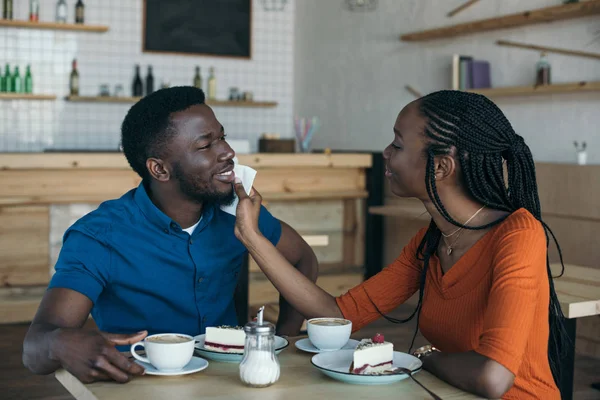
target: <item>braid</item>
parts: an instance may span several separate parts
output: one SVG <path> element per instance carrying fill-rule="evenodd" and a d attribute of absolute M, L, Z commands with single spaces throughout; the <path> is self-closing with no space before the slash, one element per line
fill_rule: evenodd
<path fill-rule="evenodd" d="M 501 223 L 506 216 L 481 226 L 466 226 L 455 220 L 447 211 L 440 198 L 436 186 L 434 157 L 450 153 L 455 149 L 467 190 L 474 199 L 488 207 L 512 213 L 521 208 L 527 209 L 542 225 L 545 231 L 547 247 L 551 236 L 557 247 L 562 267 L 560 277 L 564 271 L 564 264 L 560 247 L 552 231 L 542 219 L 541 209 L 536 182 L 535 165 L 531 152 L 521 136 L 516 134 L 509 121 L 495 104 L 482 95 L 458 91 L 438 91 L 430 94 L 420 99 L 420 111 L 427 121 L 424 131 L 428 144 L 425 151 L 426 161 L 425 181 L 428 195 L 438 212 L 450 223 L 468 230 L 483 230 Z M 564 316 L 555 291 L 548 255 L 546 259 L 550 295 L 549 306 L 550 334 L 548 348 L 548 357 L 554 380 L 558 386 L 560 379 L 560 358 L 564 356 L 567 335 L 563 323 Z M 425 290 L 425 284 L 430 257 L 437 251 L 441 237 L 441 232 L 432 219 L 417 251 L 417 259 L 424 262 L 419 287 L 419 301 L 414 311 L 407 319 L 401 320 L 387 317 L 377 309 L 387 320 L 396 323 L 404 323 L 417 317 L 417 326 L 411 344 L 411 350 L 418 330 L 418 323 Z M 505 161 L 508 175 L 508 186 L 505 181 L 504 168 Z"/>

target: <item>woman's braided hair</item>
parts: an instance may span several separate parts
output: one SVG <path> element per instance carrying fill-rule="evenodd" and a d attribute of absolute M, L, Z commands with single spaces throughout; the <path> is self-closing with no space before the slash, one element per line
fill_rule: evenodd
<path fill-rule="evenodd" d="M 466 188 L 474 199 L 490 208 L 506 211 L 511 213 L 521 208 L 527 209 L 544 226 L 548 246 L 550 234 L 557 246 L 563 273 L 564 267 L 560 247 L 552 231 L 542 220 L 536 180 L 535 167 L 531 152 L 521 136 L 516 134 L 510 123 L 498 107 L 483 95 L 458 91 L 438 91 L 419 99 L 419 110 L 426 120 L 425 134 L 429 142 L 425 150 L 426 162 L 426 185 L 429 197 L 438 211 L 446 220 L 459 227 L 471 230 L 481 230 L 500 224 L 506 217 L 478 227 L 463 226 L 447 212 L 437 192 L 434 171 L 434 156 L 448 154 L 455 148 Z M 549 314 L 550 335 L 548 349 L 549 362 L 556 385 L 560 380 L 560 359 L 563 354 L 567 337 L 563 322 L 564 317 L 555 290 L 549 262 L 547 255 L 547 271 L 550 291 Z M 430 257 L 436 252 L 441 238 L 441 232 L 432 219 L 427 231 L 417 250 L 417 258 L 424 262 L 420 281 L 419 300 L 414 312 L 406 319 L 385 318 L 394 323 L 405 323 L 417 315 L 417 331 Z M 504 177 L 504 160 L 508 171 L 508 183 Z M 411 343 L 412 350 L 417 332 L 416 330 Z"/>

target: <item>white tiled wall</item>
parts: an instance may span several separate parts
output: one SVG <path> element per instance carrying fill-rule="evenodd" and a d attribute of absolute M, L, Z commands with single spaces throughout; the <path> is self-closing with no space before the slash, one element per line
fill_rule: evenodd
<path fill-rule="evenodd" d="M 69 103 L 62 99 L 68 94 L 68 84 L 72 59 L 77 58 L 80 77 L 80 95 L 98 95 L 100 84 L 108 84 L 112 93 L 116 84 L 122 84 L 126 96 L 130 95 L 135 63 L 141 64 L 144 82 L 148 64 L 152 65 L 156 90 L 164 80 L 172 86 L 192 84 L 195 65 L 201 66 L 203 79 L 206 84 L 209 66 L 214 66 L 217 78 L 217 94 L 220 99 L 227 98 L 230 86 L 253 92 L 255 100 L 278 101 L 277 108 L 214 108 L 230 139 L 249 139 L 252 151 L 256 149 L 258 136 L 264 132 L 280 133 L 282 137 L 293 137 L 293 89 L 294 1 L 288 1 L 284 11 L 264 11 L 260 1 L 254 0 L 252 18 L 252 60 L 199 56 L 160 55 L 142 52 L 142 0 L 85 0 L 85 23 L 108 25 L 109 31 L 104 33 L 70 32 L 21 29 L 0 27 L 0 66 L 3 72 L 6 61 L 10 64 L 12 72 L 17 64 L 23 77 L 26 64 L 31 64 L 35 93 L 58 95 L 57 101 L 0 100 L 0 151 L 39 151 L 50 148 L 93 149 L 116 149 L 119 143 L 120 125 L 131 104 Z M 56 0 L 41 0 L 40 21 L 54 21 Z M 14 0 L 14 19 L 27 19 L 29 0 Z M 73 20 L 75 0 L 68 0 L 69 20 Z"/>

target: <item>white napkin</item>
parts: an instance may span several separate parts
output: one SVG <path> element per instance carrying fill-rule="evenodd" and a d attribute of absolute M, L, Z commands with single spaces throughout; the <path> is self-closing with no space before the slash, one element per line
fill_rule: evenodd
<path fill-rule="evenodd" d="M 247 194 L 249 194 L 253 184 L 257 171 L 247 166 L 237 164 L 237 158 L 234 158 L 234 171 L 234 175 L 242 180 L 242 184 Z M 223 211 L 235 216 L 236 214 L 236 210 L 239 200 L 236 194 L 234 194 L 235 197 L 233 203 L 230 205 L 220 207 Z"/>

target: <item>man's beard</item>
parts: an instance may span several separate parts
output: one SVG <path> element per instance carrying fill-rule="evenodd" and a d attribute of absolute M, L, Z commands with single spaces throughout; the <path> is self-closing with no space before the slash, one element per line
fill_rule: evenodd
<path fill-rule="evenodd" d="M 188 176 L 184 172 L 179 163 L 174 163 L 173 168 L 174 176 L 179 183 L 180 189 L 183 195 L 196 202 L 205 204 L 208 203 L 214 204 L 219 206 L 224 205 L 231 205 L 235 198 L 235 194 L 233 190 L 233 186 L 230 186 L 230 190 L 227 192 L 218 192 L 210 183 L 201 181 L 200 179 Z"/>

